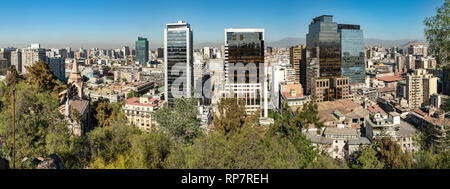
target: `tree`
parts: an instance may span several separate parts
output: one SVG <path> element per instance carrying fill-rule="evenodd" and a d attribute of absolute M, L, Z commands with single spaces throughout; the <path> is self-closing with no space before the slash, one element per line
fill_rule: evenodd
<path fill-rule="evenodd" d="M 244 124 L 246 120 L 245 102 L 241 99 L 233 98 L 222 98 L 219 103 L 218 112 L 214 115 L 213 124 L 215 130 L 222 133 L 226 136 L 229 136 L 235 133 L 237 133 Z"/>
<path fill-rule="evenodd" d="M 15 66 L 10 66 L 8 69 L 8 73 L 6 77 L 6 84 L 7 84 L 6 86 L 10 89 L 14 88 L 14 87 L 19 81 L 19 75 L 16 69 L 15 70 Z"/>
<path fill-rule="evenodd" d="M 29 83 L 35 85 L 39 92 L 48 91 L 56 95 L 63 90 L 64 90 L 65 87 L 50 70 L 48 65 L 43 61 L 39 61 L 41 62 L 37 62 L 31 66 L 25 66 L 28 72 L 25 76 L 28 82 Z"/>
<path fill-rule="evenodd" d="M 303 122 L 297 117 L 298 113 L 294 118 L 294 114 L 289 106 L 286 103 L 283 107 L 282 115 L 280 119 L 276 120 L 274 125 L 272 125 L 269 129 L 268 135 L 265 137 L 268 137 L 268 140 L 274 140 L 279 141 L 285 143 L 289 143 L 293 145 L 300 154 L 298 161 L 301 162 L 303 169 L 310 165 L 309 164 L 313 162 L 316 157 L 317 153 L 313 146 L 312 147 L 311 141 L 307 139 L 305 135 L 302 133 L 300 125 Z"/>
<path fill-rule="evenodd" d="M 135 90 L 131 90 L 127 95 L 127 99 L 134 98 L 135 97 L 139 97 L 140 96 Z"/>
<path fill-rule="evenodd" d="M 384 164 L 384 168 L 387 169 L 408 169 L 412 168 L 413 164 L 413 161 L 409 153 L 406 152 L 406 153 L 402 151 L 401 147 L 394 141 L 390 138 L 386 137 L 381 139 L 381 141 L 378 145 L 378 151 L 377 156 L 380 161 Z"/>
<path fill-rule="evenodd" d="M 197 106 L 197 99 L 191 98 L 188 99 L 184 98 L 175 99 L 175 103 L 173 107 L 166 106 L 161 109 L 157 111 L 153 112 L 152 116 L 154 117 L 158 125 L 158 127 L 175 141 L 180 144 L 186 145 L 187 144 L 192 144 L 195 139 L 199 136 L 201 132 L 200 127 L 200 121 L 197 117 L 198 113 Z"/>
<path fill-rule="evenodd" d="M 351 167 L 354 169 L 381 169 L 385 166 L 384 165 L 377 157 L 377 152 L 373 147 L 369 146 L 367 147 L 362 147 L 359 152 L 354 153 L 353 156 L 354 161 L 352 163 Z"/>
<path fill-rule="evenodd" d="M 445 1 L 442 7 L 436 9 L 436 15 L 429 17 L 424 20 L 425 28 L 425 35 L 428 42 L 430 46 L 431 51 L 437 56 L 437 62 L 439 65 L 446 66 L 450 59 L 449 52 L 450 54 L 450 0 L 445 0 Z"/>
<path fill-rule="evenodd" d="M 323 121 L 320 121 L 320 118 L 318 114 L 318 105 L 315 98 L 314 97 L 311 101 L 306 104 L 302 105 L 302 110 L 300 112 L 298 108 L 296 111 L 296 115 L 295 120 L 298 121 L 301 126 L 307 130 L 309 129 L 310 125 L 314 126 L 317 130 L 318 135 L 319 134 L 324 126 Z"/>
<path fill-rule="evenodd" d="M 114 119 L 113 112 L 112 108 L 110 104 L 106 102 L 101 102 L 97 105 L 95 117 L 98 122 L 98 126 L 103 127 L 111 126 L 110 125 L 111 123 Z"/>
<path fill-rule="evenodd" d="M 34 168 L 33 159 L 40 157 L 45 157 L 49 155 L 47 147 L 47 136 L 51 133 L 61 133 L 68 132 L 67 128 L 67 124 L 64 120 L 62 114 L 58 111 L 59 103 L 48 91 L 40 92 L 36 92 L 37 90 L 36 86 L 27 84 L 23 82 L 19 82 L 16 86 L 16 101 L 15 112 L 16 118 L 15 122 L 16 128 L 15 132 L 16 138 L 16 167 L 21 168 Z M 4 155 L 12 156 L 12 106 L 8 105 L 0 114 L 0 136 L 5 137 L 6 139 L 6 144 L 1 147 Z"/>

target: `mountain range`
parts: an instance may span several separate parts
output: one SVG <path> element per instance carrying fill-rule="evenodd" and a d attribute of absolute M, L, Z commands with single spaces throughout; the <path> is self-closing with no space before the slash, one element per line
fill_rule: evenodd
<path fill-rule="evenodd" d="M 412 44 L 426 44 L 426 42 L 422 40 L 407 39 L 399 40 L 385 40 L 373 38 L 367 38 L 365 39 L 364 40 L 365 46 L 371 47 L 372 46 L 380 46 L 388 48 L 391 47 L 395 46 L 401 48 L 405 48 Z M 304 38 L 287 37 L 280 40 L 271 42 L 267 42 L 266 46 L 270 46 L 276 48 L 283 48 L 292 46 L 300 44 L 306 44 L 306 39 Z"/>

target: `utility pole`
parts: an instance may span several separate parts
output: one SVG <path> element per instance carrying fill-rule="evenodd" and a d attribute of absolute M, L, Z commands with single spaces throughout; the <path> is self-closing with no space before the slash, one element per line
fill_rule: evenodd
<path fill-rule="evenodd" d="M 13 114 L 13 169 L 15 169 L 15 86 L 12 90 L 12 98 Z"/>

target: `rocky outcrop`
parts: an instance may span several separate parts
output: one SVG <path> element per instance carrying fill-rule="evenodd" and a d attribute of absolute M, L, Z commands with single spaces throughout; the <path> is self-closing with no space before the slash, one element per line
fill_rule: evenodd
<path fill-rule="evenodd" d="M 64 166 L 62 160 L 55 154 L 53 154 L 39 162 L 37 166 L 37 169 L 64 169 Z"/>
<path fill-rule="evenodd" d="M 0 157 L 0 169 L 9 169 L 9 161 L 4 159 L 1 159 Z"/>

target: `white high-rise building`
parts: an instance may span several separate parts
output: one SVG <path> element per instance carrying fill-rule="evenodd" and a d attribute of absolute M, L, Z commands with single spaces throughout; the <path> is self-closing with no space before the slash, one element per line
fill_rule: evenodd
<path fill-rule="evenodd" d="M 40 45 L 38 44 L 32 44 L 31 47 L 30 47 L 23 49 L 22 50 L 22 73 L 26 74 L 27 72 L 26 66 L 31 66 L 35 63 L 41 61 L 45 61 L 46 57 L 46 54 L 45 49 L 40 48 Z"/>
<path fill-rule="evenodd" d="M 164 49 L 165 83 L 165 99 L 169 106 L 174 106 L 174 98 L 191 97 L 191 93 L 193 86 L 194 79 L 193 70 L 193 31 L 188 23 L 179 20 L 177 23 L 171 23 L 167 24 L 164 33 Z"/>

